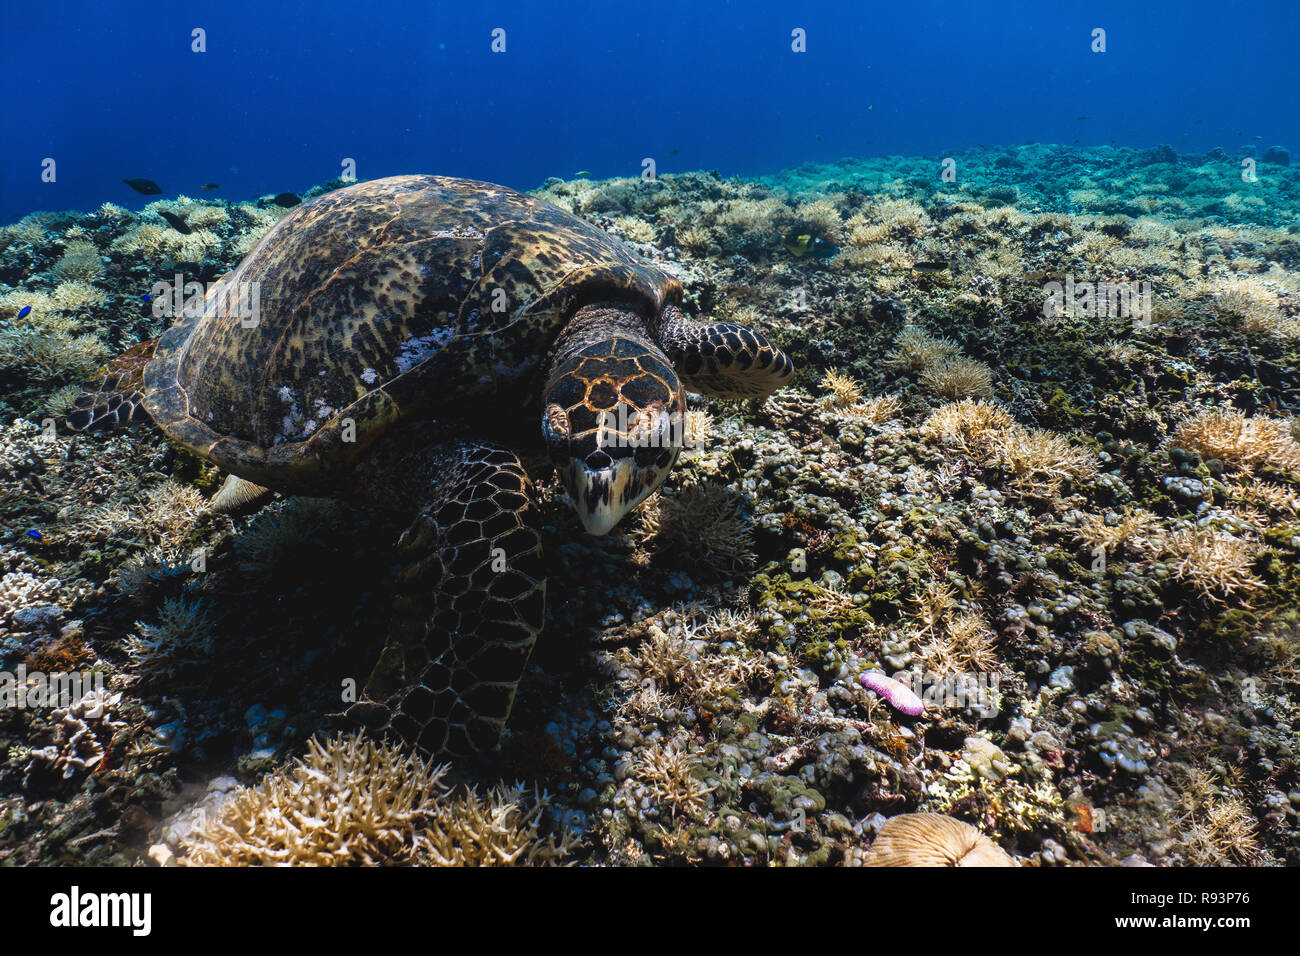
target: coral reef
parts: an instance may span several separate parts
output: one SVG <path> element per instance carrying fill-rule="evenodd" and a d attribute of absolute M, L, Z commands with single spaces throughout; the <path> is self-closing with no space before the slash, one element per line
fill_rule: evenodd
<path fill-rule="evenodd" d="M 920 813 L 936 832 L 912 834 L 946 865 L 985 851 L 1024 865 L 1300 865 L 1300 765 L 1293 746 L 1300 709 L 1300 232 L 1300 184 L 1271 166 L 1248 185 L 1230 157 L 1036 145 L 957 153 L 957 183 L 915 173 L 930 161 L 883 157 L 804 166 L 752 181 L 699 172 L 600 182 L 550 180 L 536 193 L 620 237 L 681 282 L 692 314 L 755 324 L 789 349 L 799 371 L 793 386 L 760 403 L 687 396 L 689 444 L 663 490 L 605 539 L 582 536 L 551 474 L 538 469 L 538 516 L 554 599 L 501 749 L 446 769 L 383 742 L 324 736 L 347 681 L 362 681 L 384 638 L 394 528 L 334 501 L 280 498 L 254 517 L 219 516 L 205 506 L 224 476 L 148 430 L 73 437 L 58 422 L 77 383 L 107 356 L 162 331 L 143 295 L 159 280 L 211 281 L 228 271 L 286 212 L 267 200 L 215 203 L 178 197 L 133 213 L 108 204 L 88 213 L 35 213 L 0 229 L 0 514 L 0 667 L 95 668 L 112 690 L 109 722 L 51 710 L 5 713 L 0 725 L 0 863 L 505 863 L 856 865 L 880 859 Z M 889 678 L 925 703 L 911 716 L 863 685 Z M 790 235 L 819 238 L 834 254 L 810 255 Z M 1078 293 L 1056 309 L 1053 282 Z M 161 212 L 183 217 L 192 233 L 171 229 Z"/>

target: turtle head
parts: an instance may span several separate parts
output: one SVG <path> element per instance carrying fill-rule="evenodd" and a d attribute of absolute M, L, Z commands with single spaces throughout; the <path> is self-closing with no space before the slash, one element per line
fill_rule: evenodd
<path fill-rule="evenodd" d="M 626 514 L 660 488 L 682 448 L 685 410 L 682 386 L 667 356 L 643 335 L 617 335 L 558 352 L 551 366 L 543 396 L 542 430 L 552 460 L 585 529 L 596 536 L 606 534 Z"/>

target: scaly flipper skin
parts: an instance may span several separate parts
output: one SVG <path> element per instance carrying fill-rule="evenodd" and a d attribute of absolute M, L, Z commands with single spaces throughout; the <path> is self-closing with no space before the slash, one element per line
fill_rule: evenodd
<path fill-rule="evenodd" d="M 705 324 L 691 320 L 672 305 L 664 310 L 663 322 L 659 332 L 659 343 L 674 364 L 682 383 L 688 390 L 723 398 L 762 398 L 790 382 L 794 372 L 793 364 L 788 356 L 759 333 L 745 326 L 732 323 Z"/>
<path fill-rule="evenodd" d="M 401 563 L 388 642 L 366 685 L 365 699 L 349 709 L 347 716 L 373 729 L 387 729 L 436 754 L 463 755 L 495 747 L 501 736 L 520 680 L 544 620 L 545 580 L 539 536 L 531 525 L 532 487 L 517 455 L 490 442 L 453 440 L 419 449 L 412 438 L 412 451 L 397 464 L 405 478 L 398 478 L 383 465 L 390 453 L 376 454 L 377 468 L 362 468 L 360 494 L 373 489 L 379 497 L 401 495 L 419 477 L 428 483 L 413 520 L 397 542 L 397 559 Z M 400 447 L 391 454 L 401 459 Z"/>
<path fill-rule="evenodd" d="M 150 419 L 142 404 L 144 388 L 144 369 L 154 353 L 157 340 L 153 339 L 138 344 L 115 358 L 105 366 L 98 381 L 89 383 L 74 402 L 74 409 L 68 418 L 68 426 L 78 431 L 129 424 Z"/>

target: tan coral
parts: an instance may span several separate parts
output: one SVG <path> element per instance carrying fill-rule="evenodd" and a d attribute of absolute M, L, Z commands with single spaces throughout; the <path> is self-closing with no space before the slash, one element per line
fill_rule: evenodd
<path fill-rule="evenodd" d="M 1247 470 L 1253 470 L 1266 466 L 1289 472 L 1300 473 L 1300 444 L 1292 437 L 1290 425 L 1286 422 L 1261 416 L 1250 416 L 1231 408 L 1207 408 L 1181 421 L 1169 438 L 1170 444 L 1196 453 L 1204 459 L 1217 459 Z"/>
<path fill-rule="evenodd" d="M 256 788 L 243 788 L 183 843 L 182 864 L 217 866 L 268 865 L 383 865 L 404 864 L 471 865 L 546 864 L 560 862 L 575 844 L 572 835 L 542 836 L 539 817 L 546 798 L 537 796 L 532 809 L 522 809 L 523 787 L 496 788 L 484 796 L 472 789 L 455 798 L 442 779 L 448 770 L 395 745 L 352 734 L 308 741 L 308 753 L 291 767 L 269 774 Z"/>
<path fill-rule="evenodd" d="M 877 867 L 1007 867 L 1016 865 L 1015 861 L 1000 847 L 974 827 L 948 816 L 930 813 L 910 813 L 891 818 L 884 825 L 864 860 L 865 865 Z"/>
<path fill-rule="evenodd" d="M 1003 406 L 988 401 L 964 399 L 960 401 L 946 404 L 931 413 L 920 429 L 921 436 L 927 440 L 946 445 L 954 445 L 970 453 L 980 452 L 987 447 L 992 437 L 1017 426 L 1013 417 Z"/>
<path fill-rule="evenodd" d="M 991 369 L 982 362 L 960 356 L 942 358 L 926 366 L 920 375 L 920 384 L 933 394 L 945 399 L 978 398 L 990 398 L 993 393 Z"/>
<path fill-rule="evenodd" d="M 960 351 L 957 345 L 949 339 L 933 337 L 919 327 L 909 326 L 903 329 L 895 339 L 895 349 L 887 358 L 887 363 L 895 367 L 919 372 L 939 361 L 958 356 Z"/>

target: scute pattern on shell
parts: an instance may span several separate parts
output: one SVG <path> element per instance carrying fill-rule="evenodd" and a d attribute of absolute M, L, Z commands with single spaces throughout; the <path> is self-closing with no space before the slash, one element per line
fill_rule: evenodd
<path fill-rule="evenodd" d="M 488 183 L 434 176 L 401 176 L 355 185 L 320 196 L 282 219 L 235 270 L 209 290 L 204 316 L 186 318 L 163 336 L 146 374 L 145 407 L 171 438 L 246 478 L 284 481 L 286 471 L 300 474 L 304 488 L 317 476 L 344 469 L 390 424 L 414 413 L 436 418 L 446 408 L 461 416 L 483 395 L 502 413 L 520 411 L 536 398 L 536 381 L 551 343 L 573 309 L 589 301 L 623 300 L 652 315 L 681 298 L 680 286 L 597 228 L 538 199 Z M 255 325 L 233 305 L 256 282 L 260 313 Z M 340 440 L 342 420 L 355 422 L 355 441 Z"/>

